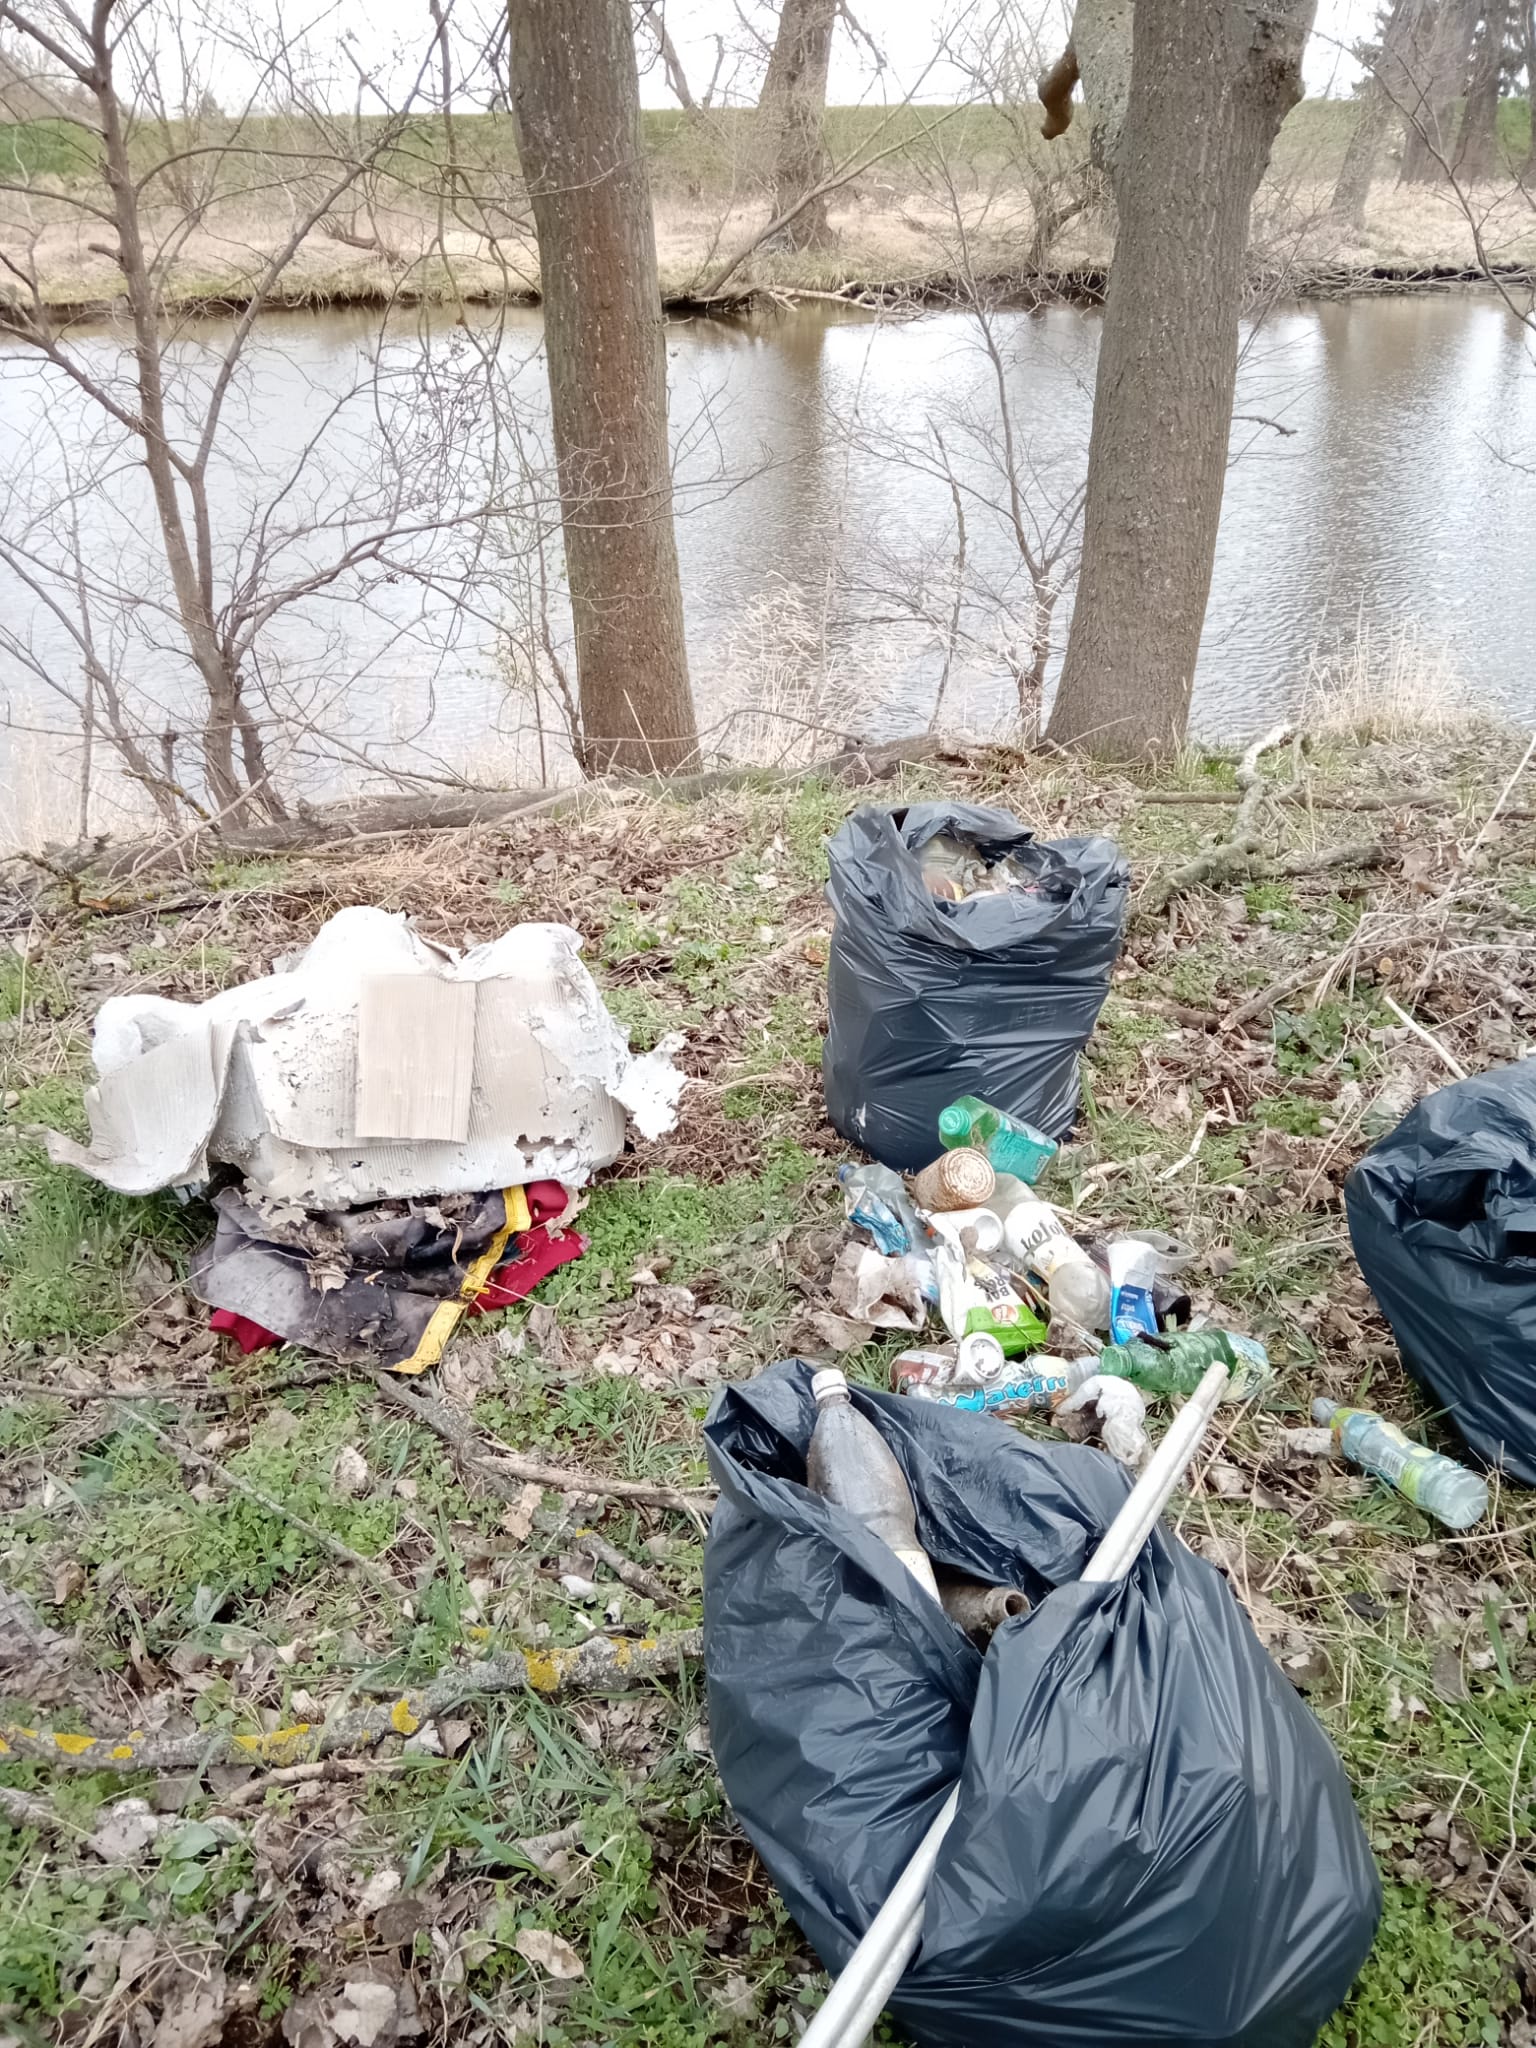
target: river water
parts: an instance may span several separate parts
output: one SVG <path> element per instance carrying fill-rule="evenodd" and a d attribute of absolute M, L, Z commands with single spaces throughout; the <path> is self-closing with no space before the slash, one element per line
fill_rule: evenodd
<path fill-rule="evenodd" d="M 761 755 L 812 723 L 874 737 L 927 726 L 942 679 L 947 719 L 985 730 L 1008 719 L 1034 616 L 1010 495 L 1030 543 L 1065 532 L 1085 464 L 1100 316 L 1080 308 L 994 315 L 990 339 L 962 312 L 891 318 L 820 306 L 742 323 L 676 321 L 667 332 L 684 593 L 701 725 Z M 386 770 L 516 781 L 561 769 L 554 697 L 527 691 L 542 577 L 555 651 L 567 640 L 552 503 L 538 483 L 547 427 L 539 315 L 515 310 L 473 330 L 388 328 L 366 313 L 288 314 L 261 323 L 210 470 L 214 555 L 224 589 L 251 570 L 291 591 L 354 547 L 360 562 L 295 598 L 258 636 L 253 666 L 285 783 L 320 798 L 389 785 Z M 1230 740 L 1295 707 L 1321 668 L 1398 665 L 1524 720 L 1536 713 L 1536 364 L 1531 337 L 1493 294 L 1466 292 L 1295 305 L 1246 330 L 1213 590 L 1193 696 L 1196 735 Z M 0 795 L 8 840 L 71 836 L 79 815 L 79 581 L 68 572 L 77 532 L 93 631 L 158 764 L 160 731 L 190 725 L 188 676 L 169 618 L 142 470 L 78 388 L 13 344 L 0 344 L 0 541 L 21 539 L 27 560 L 0 575 Z M 206 396 L 228 325 L 205 321 L 184 330 L 173 366 L 190 415 Z M 468 559 L 462 523 L 432 529 L 447 505 L 481 505 L 493 469 L 504 539 Z M 88 371 L 122 394 L 128 365 L 122 335 L 104 327 L 76 337 Z M 98 745 L 90 815 L 105 825 L 137 808 Z M 1065 585 L 1052 625 L 1054 677 L 1070 616 L 1070 544 L 1052 572 Z M 374 546 L 386 512 L 410 534 Z M 173 772 L 191 778 L 196 762 L 181 741 Z"/>

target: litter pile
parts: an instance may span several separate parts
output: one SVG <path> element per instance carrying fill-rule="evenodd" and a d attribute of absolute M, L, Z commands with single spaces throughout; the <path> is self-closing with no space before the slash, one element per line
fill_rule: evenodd
<path fill-rule="evenodd" d="M 461 954 L 425 941 L 401 915 L 355 906 L 328 920 L 307 948 L 268 976 L 192 1006 L 145 994 L 107 1000 L 94 1022 L 89 1147 L 53 1133 L 48 1152 L 124 1193 L 208 1186 L 216 1174 L 217 1235 L 194 1259 L 191 1284 L 244 1349 L 290 1340 L 335 1357 L 415 1371 L 435 1362 L 462 1317 L 511 1304 L 587 1245 L 573 1226 L 583 1184 L 624 1149 L 627 1119 L 647 1139 L 671 1129 L 684 1078 L 671 1062 L 675 1039 L 636 1059 L 579 957 L 579 935 L 561 924 L 525 924 Z"/>
<path fill-rule="evenodd" d="M 1151 1453 L 1143 1424 L 1147 1398 L 1192 1392 L 1211 1362 L 1229 1367 L 1228 1396 L 1241 1400 L 1261 1390 L 1271 1378 L 1267 1354 L 1256 1338 L 1192 1326 L 1192 1302 L 1178 1278 L 1192 1254 L 1161 1231 L 1072 1232 L 1056 1208 L 1036 1191 L 1033 1181 L 1058 1148 L 1040 1132 L 973 1096 L 946 1106 L 937 1119 L 938 1156 L 907 1184 L 891 1169 L 877 1165 L 840 1169 L 847 1215 L 871 1242 L 847 1246 L 833 1271 L 833 1299 L 848 1316 L 877 1326 L 923 1330 L 935 1311 L 950 1341 L 901 1352 L 890 1364 L 891 1390 L 949 1406 L 1001 1414 L 1038 1410 L 1094 1422 L 1113 1455 L 1136 1467 Z"/>

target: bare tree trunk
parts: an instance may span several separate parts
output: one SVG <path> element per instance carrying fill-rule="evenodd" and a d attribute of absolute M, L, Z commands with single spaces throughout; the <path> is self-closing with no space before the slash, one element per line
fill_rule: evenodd
<path fill-rule="evenodd" d="M 1362 88 L 1357 119 L 1332 196 L 1329 213 L 1336 222 L 1358 233 L 1364 228 L 1366 210 L 1380 152 L 1394 125 L 1395 109 L 1385 87 L 1373 77 Z"/>
<path fill-rule="evenodd" d="M 1443 161 L 1449 159 L 1453 142 L 1455 106 L 1466 90 L 1471 49 L 1478 22 L 1480 0 L 1440 0 L 1426 59 L 1410 82 L 1404 104 L 1408 125 L 1400 183 L 1430 183 L 1444 177 Z"/>
<path fill-rule="evenodd" d="M 1456 146 L 1454 168 L 1459 179 L 1468 186 L 1486 181 L 1494 175 L 1497 150 L 1497 128 L 1509 11 L 1507 0 L 1486 0 L 1472 58 L 1470 79 Z"/>
<path fill-rule="evenodd" d="M 110 0 L 98 0 L 92 19 L 91 45 L 95 64 L 93 87 L 101 124 L 103 173 L 111 198 L 117 248 L 134 335 L 135 378 L 147 471 L 178 610 L 194 662 L 204 682 L 208 700 L 203 733 L 204 768 L 210 793 L 221 811 L 236 808 L 243 792 L 234 764 L 234 741 L 239 689 L 221 650 L 184 519 L 177 486 L 186 469 L 176 463 L 166 421 L 159 322 L 160 309 L 141 234 L 137 192 L 113 71 L 113 51 L 108 31 Z"/>
<path fill-rule="evenodd" d="M 792 215 L 776 239 L 780 246 L 796 249 L 824 246 L 831 238 L 826 195 L 804 199 L 826 174 L 824 125 L 831 45 L 838 12 L 838 0 L 783 0 L 778 30 L 759 101 L 759 117 L 772 140 L 773 216 Z"/>
<path fill-rule="evenodd" d="M 651 207 L 640 141 L 636 60 L 626 0 L 511 0 L 512 111 L 537 232 L 545 313 L 545 337 L 583 727 L 585 770 L 671 771 L 694 759 L 698 742 L 686 658 L 666 419 L 665 351 Z"/>
<path fill-rule="evenodd" d="M 1301 55 L 1316 1 L 1135 0 L 1129 103 L 1111 167 L 1119 224 L 1098 364 L 1085 508 L 1083 563 L 1062 679 L 1050 720 L 1048 737 L 1113 758 L 1136 758 L 1176 744 L 1183 736 L 1210 581 L 1224 481 L 1236 370 L 1237 334 L 1252 199 L 1283 117 L 1301 95 Z"/>
<path fill-rule="evenodd" d="M 1522 0 L 1521 6 L 1523 51 L 1528 117 L 1528 133 L 1527 152 L 1520 174 L 1521 182 L 1528 190 L 1536 186 L 1536 0 Z"/>
<path fill-rule="evenodd" d="M 1398 127 L 1408 79 L 1411 47 L 1424 0 L 1394 0 L 1382 32 L 1380 52 L 1361 89 L 1357 122 L 1346 152 L 1329 210 L 1335 220 L 1358 233 L 1363 228 L 1367 204 L 1381 150 Z"/>

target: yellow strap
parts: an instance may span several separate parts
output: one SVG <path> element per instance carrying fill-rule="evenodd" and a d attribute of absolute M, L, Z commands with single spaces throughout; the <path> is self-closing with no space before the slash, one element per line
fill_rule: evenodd
<path fill-rule="evenodd" d="M 414 1374 L 438 1363 L 447 1343 L 468 1306 L 478 1297 L 494 1269 L 502 1261 L 509 1238 L 530 1228 L 531 1216 L 522 1186 L 503 1189 L 505 1221 L 493 1237 L 486 1251 L 468 1267 L 457 1298 L 442 1302 L 432 1314 L 412 1355 L 389 1369 Z"/>

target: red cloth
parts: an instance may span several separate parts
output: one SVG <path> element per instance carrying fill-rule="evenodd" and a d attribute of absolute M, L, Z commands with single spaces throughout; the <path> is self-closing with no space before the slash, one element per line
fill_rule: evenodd
<path fill-rule="evenodd" d="M 531 1225 L 535 1227 L 562 1215 L 570 1202 L 570 1195 L 564 1186 L 556 1180 L 544 1180 L 524 1186 L 523 1192 L 529 1211 Z"/>
<path fill-rule="evenodd" d="M 552 1270 L 581 1256 L 589 1246 L 586 1237 L 570 1229 L 555 1237 L 543 1224 L 517 1237 L 518 1257 L 500 1266 L 466 1312 L 471 1316 L 502 1310 L 525 1298 Z"/>
<path fill-rule="evenodd" d="M 213 1331 L 233 1335 L 244 1355 L 281 1344 L 281 1337 L 244 1316 L 218 1308 L 210 1314 L 209 1325 Z"/>

